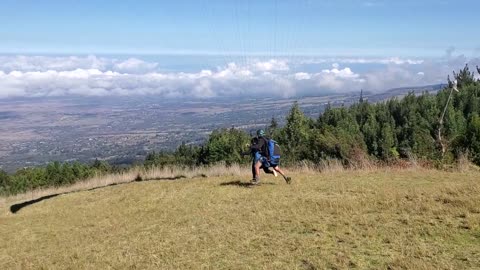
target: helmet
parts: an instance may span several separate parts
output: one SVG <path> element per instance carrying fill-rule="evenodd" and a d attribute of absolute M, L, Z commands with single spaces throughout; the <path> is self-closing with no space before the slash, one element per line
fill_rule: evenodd
<path fill-rule="evenodd" d="M 257 136 L 264 136 L 265 135 L 265 131 L 263 129 L 259 129 L 258 131 L 257 129 Z"/>

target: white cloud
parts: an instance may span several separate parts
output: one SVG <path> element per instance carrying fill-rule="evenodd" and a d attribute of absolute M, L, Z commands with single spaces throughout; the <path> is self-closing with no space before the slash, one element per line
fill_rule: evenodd
<path fill-rule="evenodd" d="M 62 57 L 42 56 L 24 56 L 21 55 L 17 56 L 0 56 L 0 69 L 7 72 L 16 70 L 21 71 L 43 71 L 52 70 L 61 71 L 79 69 L 97 69 L 102 70 L 112 65 L 115 60 L 113 59 L 99 58 L 93 55 L 85 57 L 73 56 Z"/>
<path fill-rule="evenodd" d="M 289 67 L 287 61 L 283 60 L 274 59 L 271 59 L 263 62 L 261 61 L 256 60 L 253 66 L 257 69 L 255 70 L 264 71 L 288 71 Z"/>
<path fill-rule="evenodd" d="M 0 73 L 0 97 L 27 96 L 54 96 L 75 95 L 96 96 L 119 95 L 149 94 L 170 97 L 196 97 L 200 98 L 220 96 L 232 96 L 250 94 L 268 88 L 277 88 L 279 96 L 283 96 L 286 92 L 291 92 L 291 85 L 288 80 L 284 80 L 275 74 L 266 75 L 258 71 L 252 71 L 245 67 L 239 67 L 235 63 L 231 63 L 217 71 L 207 70 L 202 70 L 196 73 L 187 73 L 183 72 L 173 73 L 150 72 L 144 73 L 124 73 L 113 71 L 102 71 L 98 69 L 78 69 L 67 71 L 57 71 L 53 70 L 41 71 L 13 71 Z M 144 68 L 136 65 L 121 66 L 123 68 Z"/>
<path fill-rule="evenodd" d="M 350 68 L 347 67 L 343 69 L 334 68 L 330 70 L 326 69 L 321 71 L 323 72 L 321 73 L 328 74 L 332 74 L 336 76 L 334 77 L 345 78 L 355 78 L 353 79 L 359 78 L 360 75 L 353 72 Z"/>
<path fill-rule="evenodd" d="M 145 72 L 152 71 L 158 66 L 158 63 L 151 63 L 147 62 L 134 58 L 130 58 L 126 60 L 118 63 L 114 63 L 113 70 L 122 72 L 131 73 L 141 73 Z"/>
<path fill-rule="evenodd" d="M 311 75 L 307 73 L 303 72 L 298 72 L 300 73 L 295 73 L 295 79 L 298 80 L 307 80 L 311 79 Z"/>
<path fill-rule="evenodd" d="M 480 59 L 467 60 L 464 55 L 455 56 L 451 54 L 442 59 L 430 60 L 419 60 L 392 58 L 377 59 L 377 63 L 384 60 L 387 64 L 382 67 L 361 71 L 353 63 L 359 64 L 363 59 L 335 60 L 328 63 L 332 67 L 325 69 L 311 67 L 305 70 L 303 65 L 289 65 L 288 60 L 272 59 L 264 61 L 256 60 L 243 65 L 233 62 L 214 69 L 204 69 L 197 72 L 160 72 L 158 63 L 132 58 L 124 60 L 101 58 L 95 56 L 79 57 L 13 56 L 0 56 L 4 61 L 0 63 L 0 98 L 14 97 L 64 96 L 69 95 L 92 96 L 136 95 L 156 95 L 165 97 L 188 98 L 198 98 L 248 96 L 267 91 L 274 96 L 283 97 L 330 92 L 343 92 L 356 91 L 361 88 L 372 91 L 383 91 L 391 88 L 439 83 L 444 83 L 451 72 L 462 68 L 467 62 L 473 68 L 480 63 Z M 347 66 L 350 60 L 352 66 Z"/>
<path fill-rule="evenodd" d="M 351 58 L 345 57 L 347 58 L 314 58 L 301 61 L 301 63 L 306 64 L 314 64 L 333 63 L 338 65 L 339 63 L 344 64 L 381 64 L 386 65 L 390 64 L 401 65 L 418 65 L 423 64 L 426 60 L 418 59 L 402 58 L 398 57 L 380 58 Z"/>
<path fill-rule="evenodd" d="M 402 59 L 397 57 L 394 57 L 386 59 L 382 59 L 378 62 L 385 64 L 394 63 L 392 64 L 401 65 L 405 64 L 414 65 L 419 65 L 423 63 L 425 61 L 423 60 L 418 60 L 406 59 Z"/>
<path fill-rule="evenodd" d="M 344 91 L 353 91 L 357 89 L 357 88 L 361 88 L 365 81 L 359 74 L 353 72 L 348 66 L 343 69 L 339 69 L 335 67 L 331 69 L 325 69 L 320 72 L 313 75 L 313 80 L 315 81 L 315 85 L 320 88 L 343 92 Z"/>
<path fill-rule="evenodd" d="M 93 55 L 84 57 L 76 56 L 20 56 L 0 56 L 0 70 L 8 72 L 17 70 L 18 71 L 46 71 L 50 70 L 61 71 L 66 71 L 78 69 L 97 69 L 103 71 L 111 70 L 120 72 L 131 73 L 142 73 L 155 70 L 158 66 L 158 63 L 152 62 L 148 62 L 135 58 L 130 58 L 125 60 L 121 60 L 113 58 L 97 57 Z"/>

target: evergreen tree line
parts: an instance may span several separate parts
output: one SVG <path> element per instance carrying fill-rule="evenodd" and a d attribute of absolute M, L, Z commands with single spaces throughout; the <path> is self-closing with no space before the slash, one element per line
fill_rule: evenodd
<path fill-rule="evenodd" d="M 328 105 L 323 113 L 316 119 L 305 116 L 298 104 L 294 103 L 286 118 L 286 124 L 281 128 L 274 118 L 266 129 L 268 135 L 279 143 L 283 151 L 282 164 L 292 165 L 305 161 L 317 163 L 327 159 L 338 159 L 346 166 L 353 166 L 368 159 L 389 162 L 401 159 L 421 159 L 439 164 L 452 163 L 461 155 L 466 156 L 475 164 L 480 165 L 480 82 L 467 66 L 459 72 L 453 74 L 458 83 L 459 92 L 452 92 L 453 82 L 449 78 L 447 87 L 434 95 L 427 93 L 417 96 L 412 92 L 401 99 L 393 98 L 387 101 L 372 104 L 362 99 L 357 103 L 349 107 L 334 108 Z M 153 152 L 148 154 L 143 165 L 147 168 L 153 167 L 178 166 L 183 168 L 222 163 L 226 166 L 234 164 L 247 164 L 251 160 L 249 155 L 243 155 L 251 138 L 247 132 L 234 128 L 214 130 L 203 145 L 188 145 L 183 143 L 174 151 Z M 0 194 L 14 194 L 33 189 L 70 184 L 97 174 L 115 172 L 107 163 L 96 160 L 93 165 L 54 162 L 45 167 L 22 169 L 11 175 L 0 171 Z M 440 118 L 445 110 L 443 122 Z M 480 74 L 478 66 L 476 71 Z"/>

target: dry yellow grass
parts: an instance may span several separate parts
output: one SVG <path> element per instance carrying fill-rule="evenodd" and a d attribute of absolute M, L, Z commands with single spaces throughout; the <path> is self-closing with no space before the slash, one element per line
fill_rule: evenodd
<path fill-rule="evenodd" d="M 263 185 L 247 188 L 248 172 L 239 170 L 234 175 L 164 181 L 139 182 L 62 195 L 27 206 L 15 214 L 9 213 L 9 202 L 0 207 L 0 269 L 106 269 L 110 268 L 167 269 L 436 269 L 455 269 L 480 268 L 480 175 L 479 171 L 445 172 L 418 168 L 409 170 L 379 169 L 353 171 L 333 170 L 323 173 L 311 171 L 307 173 L 293 172 L 294 181 L 292 185 L 285 184 L 281 178 L 263 177 Z M 162 178 L 168 172 L 151 171 L 149 177 Z"/>

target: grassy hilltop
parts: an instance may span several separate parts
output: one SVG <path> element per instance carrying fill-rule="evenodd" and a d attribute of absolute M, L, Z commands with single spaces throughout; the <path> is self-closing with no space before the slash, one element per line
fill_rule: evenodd
<path fill-rule="evenodd" d="M 475 171 L 463 172 L 448 172 L 420 169 L 403 170 L 389 169 L 377 169 L 366 171 L 334 171 L 320 174 L 312 172 L 294 173 L 294 184 L 286 185 L 281 178 L 263 177 L 263 186 L 247 187 L 247 175 L 184 179 L 173 181 L 146 181 L 70 193 L 50 198 L 23 208 L 14 215 L 9 208 L 14 202 L 4 201 L 0 206 L 0 269 L 70 269 L 146 268 L 155 269 L 339 269 L 349 268 L 368 269 L 453 269 L 480 268 L 480 173 Z"/>

